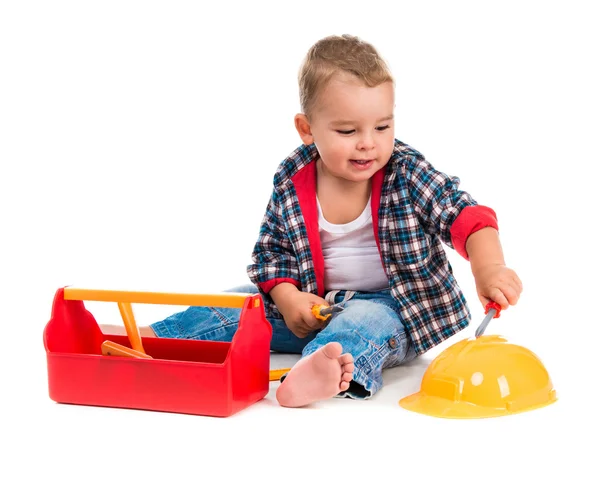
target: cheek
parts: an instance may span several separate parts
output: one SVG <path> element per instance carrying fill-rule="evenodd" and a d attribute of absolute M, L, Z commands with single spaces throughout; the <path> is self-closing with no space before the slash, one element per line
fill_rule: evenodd
<path fill-rule="evenodd" d="M 346 144 L 340 144 L 335 148 L 334 153 L 335 160 L 340 163 L 345 163 L 350 156 L 352 150 L 350 145 L 344 142 Z"/>
<path fill-rule="evenodd" d="M 382 151 L 387 152 L 392 152 L 394 147 L 394 137 L 393 133 L 386 134 L 386 135 L 380 139 L 380 144 Z"/>
<path fill-rule="evenodd" d="M 348 144 L 347 142 L 340 138 L 340 139 L 335 141 L 331 140 L 322 148 L 324 154 L 328 159 L 332 161 L 337 160 L 346 159 L 349 151 Z"/>
<path fill-rule="evenodd" d="M 394 150 L 395 142 L 395 138 L 393 134 L 389 137 L 388 143 L 388 147 L 387 148 L 390 153 Z"/>

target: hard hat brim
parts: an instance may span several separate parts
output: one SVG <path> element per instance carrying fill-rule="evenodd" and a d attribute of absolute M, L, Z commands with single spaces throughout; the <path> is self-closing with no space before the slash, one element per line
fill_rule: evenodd
<path fill-rule="evenodd" d="M 504 416 L 534 409 L 553 403 L 556 399 L 549 400 L 548 402 L 517 411 L 513 411 L 503 408 L 497 408 L 482 406 L 462 401 L 455 401 L 418 392 L 404 398 L 399 401 L 400 406 L 407 410 L 425 415 L 442 418 L 461 419 L 477 419 Z"/>
<path fill-rule="evenodd" d="M 486 407 L 464 402 L 454 401 L 447 399 L 418 392 L 404 398 L 399 401 L 400 406 L 407 410 L 431 416 L 443 418 L 464 419 L 473 419 L 502 416 L 510 413 L 503 409 Z"/>

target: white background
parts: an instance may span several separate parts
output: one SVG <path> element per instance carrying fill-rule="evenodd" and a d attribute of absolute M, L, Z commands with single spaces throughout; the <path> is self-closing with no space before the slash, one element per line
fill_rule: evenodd
<path fill-rule="evenodd" d="M 597 210 L 599 110 L 599 34 L 593 2 L 248 2 L 120 2 L 3 2 L 0 7 L 0 165 L 1 429 L 3 486 L 114 487 L 216 487 L 256 483 L 262 487 L 347 486 L 531 487 L 551 482 L 597 488 L 598 398 L 598 273 Z M 56 288 L 66 285 L 216 292 L 247 281 L 245 271 L 278 163 L 300 144 L 292 119 L 299 109 L 296 76 L 304 52 L 322 36 L 352 33 L 374 44 L 388 62 L 397 80 L 396 136 L 422 152 L 437 169 L 461 177 L 462 187 L 498 214 L 506 260 L 525 282 L 522 299 L 487 329 L 533 350 L 544 361 L 558 392 L 559 402 L 543 409 L 505 418 L 461 422 L 424 417 L 399 408 L 396 401 L 418 389 L 426 364 L 458 337 L 431 352 L 412 366 L 386 372 L 384 389 L 370 402 L 334 399 L 303 410 L 278 408 L 273 388 L 265 400 L 228 419 L 54 404 L 49 398 L 42 336 Z M 451 250 L 447 251 L 474 314 L 470 335 L 482 318 L 468 264 Z M 116 305 L 91 304 L 98 322 L 119 321 Z M 158 319 L 168 312 L 158 306 L 135 309 L 140 324 Z M 276 358 L 277 367 L 295 358 Z"/>

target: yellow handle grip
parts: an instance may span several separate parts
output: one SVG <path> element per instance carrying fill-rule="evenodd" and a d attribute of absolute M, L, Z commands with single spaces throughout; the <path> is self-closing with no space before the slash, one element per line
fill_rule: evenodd
<path fill-rule="evenodd" d="M 88 289 L 72 287 L 64 287 L 64 299 L 69 300 L 117 302 L 126 330 L 129 340 L 134 351 L 145 354 L 142 339 L 133 314 L 131 303 L 154 304 L 198 306 L 226 307 L 233 308 L 242 308 L 247 298 L 253 294 L 243 293 L 201 294 L 181 293 L 151 292 L 119 290 Z M 261 307 L 261 301 L 258 297 L 249 304 L 251 308 Z"/>
<path fill-rule="evenodd" d="M 280 380 L 282 376 L 291 370 L 290 368 L 285 368 L 283 369 L 278 369 L 270 370 L 269 375 L 269 380 L 272 381 L 276 381 Z"/>
<path fill-rule="evenodd" d="M 149 292 L 137 291 L 113 290 L 87 289 L 71 287 L 64 287 L 64 298 L 67 300 L 82 300 L 108 302 L 127 303 L 159 304 L 174 305 L 202 306 L 242 308 L 246 298 L 252 294 L 244 293 L 197 294 L 187 293 Z M 260 301 L 253 301 L 252 307 L 259 307 Z"/>

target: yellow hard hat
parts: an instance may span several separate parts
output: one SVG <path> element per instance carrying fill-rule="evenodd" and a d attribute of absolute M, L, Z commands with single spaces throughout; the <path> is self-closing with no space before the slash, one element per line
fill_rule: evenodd
<path fill-rule="evenodd" d="M 448 348 L 432 361 L 423 377 L 420 392 L 401 399 L 398 403 L 405 409 L 432 416 L 446 418 L 483 418 L 507 415 L 538 408 L 553 403 L 557 398 L 550 376 L 540 360 L 534 353 L 524 347 L 509 343 L 503 337 L 496 335 L 486 335 L 474 339 L 470 338 L 458 342 Z"/>

